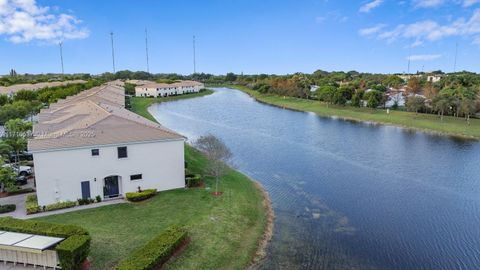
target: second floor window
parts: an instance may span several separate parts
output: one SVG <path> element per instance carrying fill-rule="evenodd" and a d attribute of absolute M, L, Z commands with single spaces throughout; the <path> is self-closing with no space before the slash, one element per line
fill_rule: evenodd
<path fill-rule="evenodd" d="M 99 156 L 99 149 L 91 149 L 91 155 L 94 156 Z"/>
<path fill-rule="evenodd" d="M 128 156 L 127 151 L 127 147 L 119 147 L 117 148 L 118 156 L 119 160 L 121 158 L 127 158 Z"/>

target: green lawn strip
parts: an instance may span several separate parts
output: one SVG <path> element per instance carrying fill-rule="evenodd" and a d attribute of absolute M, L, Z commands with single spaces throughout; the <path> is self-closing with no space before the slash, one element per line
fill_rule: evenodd
<path fill-rule="evenodd" d="M 144 245 L 151 239 L 169 227 L 178 224 L 187 228 L 191 242 L 184 252 L 165 265 L 164 269 L 243 269 L 249 264 L 256 250 L 258 241 L 263 235 L 266 219 L 265 209 L 262 205 L 262 194 L 247 177 L 234 170 L 230 170 L 220 182 L 220 189 L 226 193 L 221 197 L 215 198 L 210 194 L 211 190 L 199 189 L 181 189 L 161 192 L 151 199 L 141 202 L 106 206 L 40 218 L 45 221 L 79 225 L 87 229 L 92 237 L 91 257 L 93 258 L 93 269 L 113 269 L 117 262 L 136 249 Z M 186 144 L 185 155 L 190 171 L 204 175 L 208 162 L 201 153 Z M 154 102 L 164 101 L 168 99 L 147 99 L 133 98 L 132 103 L 133 110 L 148 118 L 154 118 L 147 112 L 147 107 Z M 214 187 L 214 179 L 206 177 L 206 186 Z M 192 97 L 200 95 L 176 96 L 176 98 Z"/>
<path fill-rule="evenodd" d="M 463 117 L 458 118 L 450 116 L 445 116 L 443 122 L 436 114 L 417 114 L 410 112 L 390 110 L 390 114 L 387 114 L 386 110 L 381 109 L 359 108 L 348 106 L 327 105 L 318 101 L 302 99 L 290 97 L 284 97 L 276 95 L 263 94 L 243 86 L 235 85 L 222 85 L 240 90 L 250 95 L 259 101 L 285 108 L 303 111 L 313 112 L 322 116 L 335 116 L 346 119 L 360 121 L 367 121 L 404 127 L 446 134 L 456 136 L 480 139 L 480 119 L 471 119 L 469 126 Z"/>

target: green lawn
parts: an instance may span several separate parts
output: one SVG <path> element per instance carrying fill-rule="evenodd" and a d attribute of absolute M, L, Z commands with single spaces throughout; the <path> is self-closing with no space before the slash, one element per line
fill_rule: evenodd
<path fill-rule="evenodd" d="M 247 177 L 234 170 L 230 170 L 221 181 L 220 189 L 225 192 L 222 197 L 216 198 L 211 196 L 211 190 L 199 189 L 184 189 L 162 192 L 150 200 L 135 204 L 131 203 L 114 205 L 40 218 L 45 221 L 60 223 L 77 224 L 87 229 L 93 237 L 91 253 L 93 260 L 93 269 L 112 269 L 118 261 L 136 248 L 140 246 L 172 224 L 181 224 L 186 226 L 191 238 L 191 242 L 185 251 L 179 256 L 174 258 L 166 265 L 164 269 L 243 269 L 248 266 L 256 251 L 258 240 L 263 236 L 266 220 L 266 212 L 262 204 L 263 197 L 261 193 Z M 191 147 L 186 146 L 186 157 L 189 171 L 203 173 L 209 162 L 200 153 Z M 212 92 L 205 92 L 198 94 L 165 99 L 147 99 L 135 98 L 131 101 L 133 110 L 152 120 L 152 116 L 148 114 L 147 107 L 154 102 L 205 95 Z M 213 179 L 207 178 L 207 186 L 212 187 L 214 183 Z"/>
<path fill-rule="evenodd" d="M 359 108 L 348 106 L 343 106 L 327 105 L 318 101 L 272 95 L 262 94 L 245 87 L 235 85 L 230 87 L 238 89 L 247 93 L 258 100 L 258 101 L 282 107 L 296 110 L 313 112 L 322 116 L 335 116 L 351 120 L 368 121 L 398 126 L 442 133 L 450 135 L 480 139 L 480 119 L 471 119 L 469 126 L 463 118 L 457 118 L 449 116 L 445 117 L 442 122 L 437 115 L 431 114 L 417 114 L 410 112 L 390 110 L 390 114 L 387 114 L 386 110 L 380 109 L 375 110 L 367 108 Z"/>

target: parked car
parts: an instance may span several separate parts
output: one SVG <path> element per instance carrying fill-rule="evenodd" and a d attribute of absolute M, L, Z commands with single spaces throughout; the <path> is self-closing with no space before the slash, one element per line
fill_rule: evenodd
<path fill-rule="evenodd" d="M 27 176 L 31 175 L 33 172 L 32 167 L 28 166 L 18 166 L 14 164 L 10 163 L 8 164 L 4 164 L 3 167 L 8 167 L 12 168 L 16 173 L 17 171 L 17 175 L 26 177 Z"/>
<path fill-rule="evenodd" d="M 32 161 L 33 159 L 33 155 L 28 153 L 20 153 L 18 156 L 14 153 L 13 153 L 9 155 L 9 161 L 13 163 L 14 162 L 16 162 L 16 157 L 18 157 L 18 161 Z"/>
<path fill-rule="evenodd" d="M 16 183 L 14 184 L 19 185 L 26 185 L 28 181 L 27 182 L 27 177 L 22 175 L 20 175 L 16 177 Z"/>

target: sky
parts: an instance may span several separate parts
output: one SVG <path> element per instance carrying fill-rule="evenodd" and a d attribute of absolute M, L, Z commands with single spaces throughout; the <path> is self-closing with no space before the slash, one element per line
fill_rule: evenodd
<path fill-rule="evenodd" d="M 106 0 L 0 0 L 0 74 L 7 74 L 12 67 L 19 73 L 36 73 L 61 72 L 59 45 L 62 41 L 65 73 L 83 72 L 95 74 L 112 71 L 112 58 L 110 32 L 114 32 L 114 43 L 116 70 L 146 70 L 145 28 L 148 29 L 149 63 L 151 73 L 170 73 L 191 74 L 193 70 L 193 52 L 192 37 L 196 35 L 196 72 L 219 74 L 230 72 L 249 74 L 283 74 L 299 72 L 310 73 L 318 69 L 330 71 L 346 71 L 353 70 L 378 73 L 407 73 L 410 61 L 410 72 L 440 70 L 450 72 L 456 69 L 480 72 L 480 0 L 409 0 L 401 1 L 379 0 L 351 1 L 315 0 L 179 0 L 172 1 L 160 0 L 113 1 Z"/>

